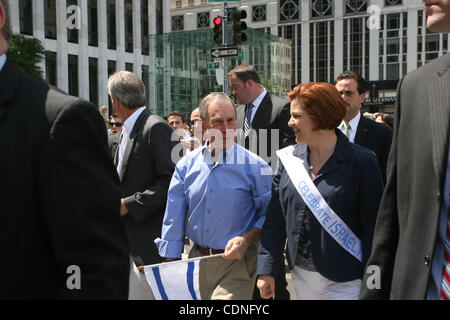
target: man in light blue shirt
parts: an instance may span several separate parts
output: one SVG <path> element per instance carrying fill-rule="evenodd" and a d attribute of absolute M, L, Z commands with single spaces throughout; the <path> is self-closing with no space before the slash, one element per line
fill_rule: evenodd
<path fill-rule="evenodd" d="M 196 149 L 181 159 L 177 165 L 169 188 L 168 197 L 161 238 L 155 239 L 160 255 L 168 260 L 180 258 L 184 243 L 184 235 L 188 236 L 195 244 L 189 253 L 190 257 L 223 253 L 223 259 L 206 259 L 201 267 L 200 290 L 203 299 L 251 299 L 256 278 L 257 245 L 265 218 L 265 213 L 271 197 L 271 189 L 272 171 L 264 160 L 233 142 L 236 126 L 236 113 L 232 101 L 224 93 L 212 93 L 203 99 L 200 105 L 200 113 L 207 141 L 203 147 Z M 221 286 L 225 281 L 227 286 Z"/>

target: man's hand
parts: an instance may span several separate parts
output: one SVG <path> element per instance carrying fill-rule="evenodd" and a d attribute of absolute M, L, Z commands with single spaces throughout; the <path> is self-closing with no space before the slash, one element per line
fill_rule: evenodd
<path fill-rule="evenodd" d="M 240 236 L 239 236 L 232 239 L 227 243 L 223 257 L 224 258 L 228 260 L 240 260 L 244 257 L 246 252 L 249 245 L 244 237 Z"/>
<path fill-rule="evenodd" d="M 264 299 L 276 298 L 275 297 L 275 281 L 273 277 L 269 275 L 259 275 L 258 278 L 257 283 L 257 287 L 260 291 L 260 296 Z"/>
<path fill-rule="evenodd" d="M 121 205 L 120 214 L 121 216 L 125 216 L 128 212 L 128 210 L 125 205 L 124 199 L 121 199 Z"/>

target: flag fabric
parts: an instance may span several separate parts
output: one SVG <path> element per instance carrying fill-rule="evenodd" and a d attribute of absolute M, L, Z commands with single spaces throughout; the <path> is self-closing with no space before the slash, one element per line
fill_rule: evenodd
<path fill-rule="evenodd" d="M 199 287 L 200 258 L 195 258 L 193 259 L 181 260 L 173 262 L 144 266 L 144 273 L 154 295 L 156 300 L 199 300 L 201 299 Z"/>

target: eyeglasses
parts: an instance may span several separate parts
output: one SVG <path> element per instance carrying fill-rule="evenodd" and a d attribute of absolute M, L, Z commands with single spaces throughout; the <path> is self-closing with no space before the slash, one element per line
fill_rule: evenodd
<path fill-rule="evenodd" d="M 120 127 L 123 125 L 121 122 L 109 122 L 110 126 L 113 127 L 113 126 Z"/>

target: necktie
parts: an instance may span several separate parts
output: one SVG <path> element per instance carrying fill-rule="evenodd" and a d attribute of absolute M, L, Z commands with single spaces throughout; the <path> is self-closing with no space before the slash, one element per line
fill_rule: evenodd
<path fill-rule="evenodd" d="M 444 257 L 443 266 L 444 266 L 442 283 L 441 288 L 441 299 L 444 300 L 449 300 L 450 296 L 450 207 L 448 210 L 447 220 L 446 237 L 446 238 L 444 242 Z"/>
<path fill-rule="evenodd" d="M 348 123 L 344 121 L 343 128 L 344 126 L 344 130 L 343 132 L 347 137 L 348 139 L 350 135 L 350 131 L 351 127 Z"/>
<path fill-rule="evenodd" d="M 247 135 L 250 128 L 251 122 L 251 120 L 252 110 L 254 106 L 253 104 L 249 104 L 248 106 L 247 104 L 247 108 L 245 116 L 244 128 L 244 132 L 247 137 Z"/>

